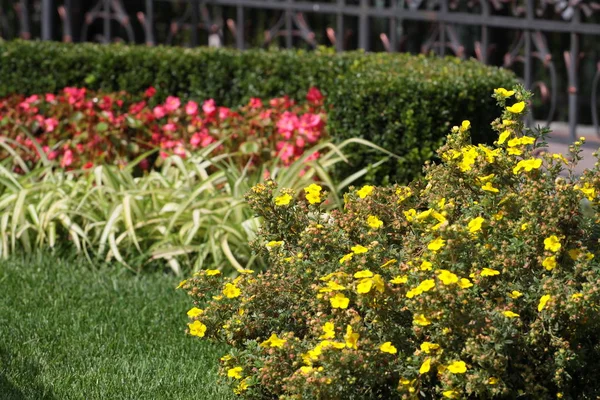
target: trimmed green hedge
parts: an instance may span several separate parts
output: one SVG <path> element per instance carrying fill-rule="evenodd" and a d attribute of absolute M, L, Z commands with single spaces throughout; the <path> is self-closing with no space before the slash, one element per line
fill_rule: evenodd
<path fill-rule="evenodd" d="M 314 52 L 249 50 L 244 52 L 228 49 L 159 47 L 83 44 L 68 44 L 52 42 L 14 41 L 0 43 L 0 96 L 16 93 L 28 94 L 57 91 L 66 86 L 85 86 L 106 91 L 124 90 L 136 94 L 153 85 L 158 91 L 158 100 L 174 93 L 185 98 L 203 99 L 213 98 L 220 104 L 235 106 L 247 102 L 250 97 L 270 97 L 286 94 L 301 99 L 311 85 L 317 86 L 323 91 L 332 107 L 329 119 L 330 133 L 336 138 L 361 137 L 372 141 L 401 156 L 400 160 L 391 161 L 372 173 L 369 179 L 381 183 L 388 181 L 405 182 L 420 173 L 423 161 L 430 159 L 452 125 L 458 124 L 464 119 L 470 120 L 481 141 L 490 141 L 491 135 L 489 124 L 499 113 L 491 96 L 493 89 L 501 86 L 510 87 L 517 81 L 510 71 L 482 65 L 475 61 L 399 54 L 350 52 L 336 54 L 328 50 Z M 352 160 L 354 166 L 362 167 L 380 156 L 358 148 Z M 338 172 L 347 175 L 354 167 Z"/>

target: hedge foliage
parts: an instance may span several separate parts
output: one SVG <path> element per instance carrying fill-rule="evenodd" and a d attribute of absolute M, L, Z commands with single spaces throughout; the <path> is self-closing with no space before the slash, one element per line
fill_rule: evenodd
<path fill-rule="evenodd" d="M 400 54 L 349 52 L 338 55 L 327 49 L 311 52 L 250 50 L 242 52 L 232 49 L 157 47 L 13 41 L 0 43 L 0 97 L 15 93 L 31 94 L 57 91 L 67 86 L 85 86 L 94 90 L 140 93 L 150 86 L 155 86 L 158 101 L 172 95 L 199 100 L 214 98 L 218 103 L 233 106 L 246 104 L 250 97 L 266 98 L 286 95 L 302 99 L 311 86 L 317 86 L 323 91 L 332 107 L 329 128 L 332 135 L 340 140 L 350 137 L 359 137 L 370 140 L 401 156 L 398 160 L 388 162 L 371 175 L 371 179 L 381 183 L 387 180 L 403 182 L 419 174 L 423 161 L 432 157 L 450 127 L 460 122 L 455 116 L 472 120 L 474 131 L 483 133 L 476 141 L 492 138 L 489 123 L 498 115 L 489 93 L 496 87 L 511 87 L 516 80 L 511 72 L 483 65 L 475 61 Z M 363 167 L 381 155 L 357 149 L 349 169 L 339 173 L 344 175 L 357 167 Z"/>

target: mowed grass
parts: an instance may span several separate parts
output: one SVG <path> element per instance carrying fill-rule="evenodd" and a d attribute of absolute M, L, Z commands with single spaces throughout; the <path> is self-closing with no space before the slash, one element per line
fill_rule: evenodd
<path fill-rule="evenodd" d="M 216 399 L 231 399 L 230 389 L 217 382 L 217 360 L 227 349 L 184 334 L 187 318 L 185 312 L 192 305 L 184 292 L 174 290 L 180 279 L 159 273 L 136 276 L 118 266 L 97 269 L 82 261 L 69 261 L 46 255 L 0 261 L 0 399 Z"/>

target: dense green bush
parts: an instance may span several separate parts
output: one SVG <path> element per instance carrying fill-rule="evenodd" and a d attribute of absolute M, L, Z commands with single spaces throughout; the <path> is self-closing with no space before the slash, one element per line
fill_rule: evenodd
<path fill-rule="evenodd" d="M 269 267 L 264 273 L 245 273 L 234 279 L 221 277 L 217 271 L 204 271 L 182 285 L 196 303 L 190 315 L 189 334 L 231 344 L 230 354 L 221 358 L 223 372 L 236 392 L 250 399 L 553 399 L 597 399 L 600 393 L 597 377 L 600 360 L 598 307 L 600 303 L 600 195 L 600 162 L 580 178 L 572 172 L 580 157 L 581 141 L 572 144 L 569 155 L 543 153 L 546 131 L 535 132 L 524 128 L 523 118 L 530 95 L 521 88 L 514 91 L 498 89 L 495 95 L 504 112 L 492 125 L 499 135 L 493 146 L 470 144 L 470 122 L 453 127 L 446 144 L 438 150 L 442 163 L 426 165 L 426 177 L 408 186 L 377 187 L 366 185 L 345 195 L 345 209 L 325 213 L 320 203 L 325 194 L 314 184 L 301 191 L 305 199 L 293 200 L 293 189 L 281 189 L 273 182 L 255 186 L 246 199 L 265 222 L 255 248 L 268 259 Z"/>
<path fill-rule="evenodd" d="M 455 116 L 469 119 L 482 140 L 490 137 L 489 123 L 498 115 L 489 94 L 494 87 L 511 86 L 516 78 L 508 71 L 485 66 L 474 61 L 398 54 L 352 52 L 336 54 L 326 49 L 314 52 L 252 50 L 241 52 L 235 50 L 202 48 L 193 49 L 115 45 L 73 44 L 16 41 L 0 43 L 0 96 L 16 93 L 30 94 L 57 91 L 67 86 L 85 86 L 91 89 L 140 93 L 152 85 L 158 90 L 156 98 L 161 100 L 170 95 L 201 100 L 212 98 L 220 104 L 235 106 L 245 104 L 252 97 L 266 98 L 287 95 L 300 100 L 312 85 L 322 90 L 332 108 L 329 120 L 330 134 L 335 138 L 361 137 L 372 141 L 401 156 L 380 167 L 371 177 L 382 183 L 387 176 L 392 181 L 406 181 L 420 173 L 423 161 L 432 157 L 449 127 L 459 122 Z M 355 166 L 339 171 L 339 176 L 346 175 L 351 168 L 367 166 L 374 158 L 370 153 L 357 149 L 352 161 Z"/>

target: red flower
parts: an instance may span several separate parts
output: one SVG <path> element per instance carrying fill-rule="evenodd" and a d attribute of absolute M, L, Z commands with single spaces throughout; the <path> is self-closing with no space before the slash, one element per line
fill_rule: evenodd
<path fill-rule="evenodd" d="M 308 91 L 307 95 L 306 96 L 306 100 L 313 105 L 319 105 L 323 102 L 324 97 L 320 91 L 315 87 L 311 87 Z"/>
<path fill-rule="evenodd" d="M 261 99 L 252 97 L 254 98 L 252 98 L 250 99 L 249 106 L 254 109 L 261 108 L 263 107 L 263 103 L 262 103 Z"/>
<path fill-rule="evenodd" d="M 146 88 L 145 94 L 144 92 L 145 97 L 149 98 L 153 97 L 156 93 L 156 89 L 152 86 L 147 89 Z"/>
<path fill-rule="evenodd" d="M 90 169 L 95 165 L 90 161 L 88 161 L 88 162 L 84 164 L 82 168 L 85 170 Z"/>

